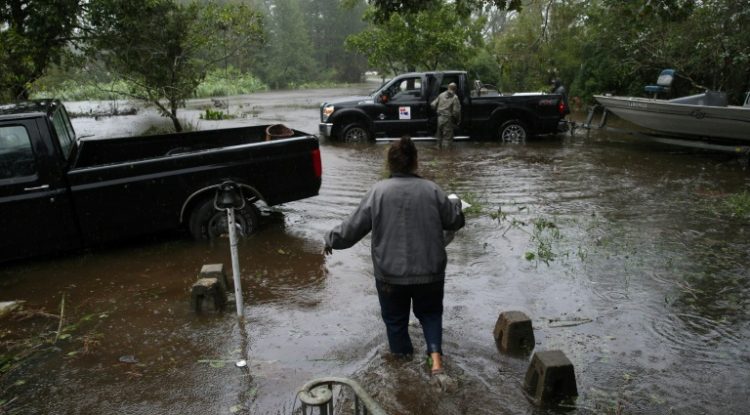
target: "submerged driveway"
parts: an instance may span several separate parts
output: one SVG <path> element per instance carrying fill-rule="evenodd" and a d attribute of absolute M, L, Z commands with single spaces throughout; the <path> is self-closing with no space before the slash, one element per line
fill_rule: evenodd
<path fill-rule="evenodd" d="M 354 209 L 368 188 L 384 175 L 384 144 L 321 143 L 324 175 L 320 196 L 282 206 L 257 233 L 239 245 L 246 319 L 239 323 L 230 304 L 225 314 L 194 315 L 189 308 L 190 288 L 203 263 L 223 263 L 230 269 L 228 242 L 195 243 L 185 235 L 166 235 L 54 258 L 1 265 L 0 300 L 25 300 L 26 319 L 0 319 L 0 354 L 23 355 L 19 342 L 27 341 L 35 353 L 0 376 L 0 405 L 9 413 L 120 413 L 124 414 L 291 413 L 299 406 L 295 390 L 313 378 L 332 375 L 354 378 L 391 414 L 485 414 L 552 413 L 529 404 L 521 389 L 529 359 L 499 355 L 491 334 L 500 311 L 521 310 L 532 318 L 537 350 L 561 349 L 575 366 L 579 395 L 568 413 L 687 413 L 743 413 L 748 405 L 750 305 L 748 220 L 725 208 L 727 199 L 746 190 L 750 182 L 740 162 L 722 155 L 688 152 L 597 133 L 588 136 L 536 139 L 523 144 L 460 142 L 451 151 L 436 151 L 430 142 L 419 142 L 420 173 L 475 205 L 449 248 L 443 333 L 447 372 L 459 382 L 456 392 L 434 394 L 421 355 L 407 362 L 389 360 L 373 278 L 368 239 L 326 258 L 322 254 L 322 236 Z M 197 121 L 202 107 L 212 101 L 190 102 L 183 114 L 202 128 L 278 123 L 315 134 L 319 102 L 331 97 L 367 93 L 369 85 L 350 89 L 272 92 L 229 98 L 229 111 L 240 115 L 229 121 Z M 146 111 L 136 116 L 73 120 L 77 133 L 96 137 L 125 135 L 151 116 Z M 65 301 L 63 331 L 57 337 L 58 319 L 62 297 Z M 412 336 L 417 350 L 424 349 L 417 325 Z M 247 359 L 249 372 L 234 367 L 235 360 Z"/>

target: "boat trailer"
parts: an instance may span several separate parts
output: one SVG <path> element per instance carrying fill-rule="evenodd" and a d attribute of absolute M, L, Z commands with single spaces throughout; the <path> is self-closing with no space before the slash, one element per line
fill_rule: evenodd
<path fill-rule="evenodd" d="M 750 156 L 750 146 L 712 143 L 703 141 L 664 136 L 657 133 L 651 133 L 613 127 L 607 125 L 607 120 L 609 112 L 606 107 L 596 104 L 589 108 L 589 111 L 585 122 L 581 124 L 569 121 L 571 134 L 578 128 L 587 129 L 587 135 L 589 130 L 604 130 L 628 135 L 637 138 L 664 144 L 705 150 L 723 152 L 735 154 L 745 157 Z M 595 115 L 601 108 L 601 116 L 596 124 L 592 124 Z"/>

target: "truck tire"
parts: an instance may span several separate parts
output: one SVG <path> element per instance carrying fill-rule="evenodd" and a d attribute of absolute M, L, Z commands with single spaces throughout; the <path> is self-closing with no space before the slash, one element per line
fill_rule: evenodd
<path fill-rule="evenodd" d="M 342 142 L 365 142 L 370 141 L 371 135 L 367 127 L 362 124 L 358 123 L 352 123 L 345 126 L 342 130 L 340 137 Z"/>
<path fill-rule="evenodd" d="M 212 240 L 220 237 L 228 233 L 227 220 L 227 215 L 225 211 L 217 210 L 214 206 L 214 198 L 207 198 L 196 205 L 191 214 L 188 225 L 192 237 L 197 240 Z M 254 233 L 258 228 L 258 214 L 257 209 L 252 203 L 247 203 L 243 209 L 235 211 L 235 221 L 239 228 L 239 236 L 248 236 Z"/>
<path fill-rule="evenodd" d="M 501 125 L 498 130 L 498 135 L 500 140 L 504 142 L 512 142 L 516 143 L 521 142 L 525 142 L 528 135 L 528 130 L 526 126 L 520 120 L 514 119 L 506 122 Z"/>

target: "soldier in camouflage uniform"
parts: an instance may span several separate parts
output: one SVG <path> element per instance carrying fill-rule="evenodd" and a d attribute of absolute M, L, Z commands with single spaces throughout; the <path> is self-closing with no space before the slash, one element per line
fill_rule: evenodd
<path fill-rule="evenodd" d="M 438 148 L 450 147 L 453 140 L 453 131 L 456 125 L 460 123 L 461 111 L 460 100 L 456 94 L 457 86 L 455 83 L 450 83 L 447 90 L 440 94 L 431 104 L 432 109 L 436 111 L 438 115 L 437 129 L 436 136 Z"/>

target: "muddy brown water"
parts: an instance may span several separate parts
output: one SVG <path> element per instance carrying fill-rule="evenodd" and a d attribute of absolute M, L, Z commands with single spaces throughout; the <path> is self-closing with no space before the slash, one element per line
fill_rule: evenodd
<path fill-rule="evenodd" d="M 322 144 L 324 182 L 318 197 L 280 206 L 259 232 L 239 245 L 246 320 L 239 324 L 231 304 L 224 314 L 195 315 L 189 308 L 189 288 L 202 264 L 220 262 L 231 268 L 228 243 L 197 244 L 181 234 L 165 235 L 64 256 L 2 265 L 0 272 L 0 300 L 26 300 L 25 309 L 57 314 L 64 294 L 66 334 L 53 346 L 43 343 L 34 354 L 0 378 L 5 409 L 14 414 L 166 414 L 291 413 L 300 407 L 294 392 L 307 381 L 322 376 L 345 376 L 359 381 L 390 414 L 481 414 L 608 413 L 741 414 L 750 405 L 749 224 L 725 205 L 729 197 L 749 189 L 748 173 L 741 160 L 721 154 L 681 150 L 596 131 L 592 134 L 530 140 L 524 144 L 462 142 L 449 151 L 436 151 L 430 142 L 419 143 L 421 174 L 471 201 L 475 208 L 449 248 L 444 321 L 444 347 L 447 369 L 459 384 L 453 393 L 434 393 L 421 357 L 406 362 L 389 360 L 374 283 L 367 238 L 352 248 L 323 257 L 322 235 L 349 214 L 372 183 L 382 177 L 385 144 Z M 520 310 L 532 317 L 537 350 L 561 349 L 574 364 L 579 396 L 568 408 L 538 409 L 521 392 L 528 359 L 500 355 L 491 334 L 500 311 Z M 1 354 L 22 337 L 31 338 L 30 346 L 54 337 L 58 322 L 53 317 L 38 316 L 0 321 Z M 310 131 L 316 129 L 316 111 L 290 121 Z M 418 327 L 410 328 L 417 349 L 425 347 Z M 233 366 L 240 357 L 248 360 L 248 373 Z"/>

